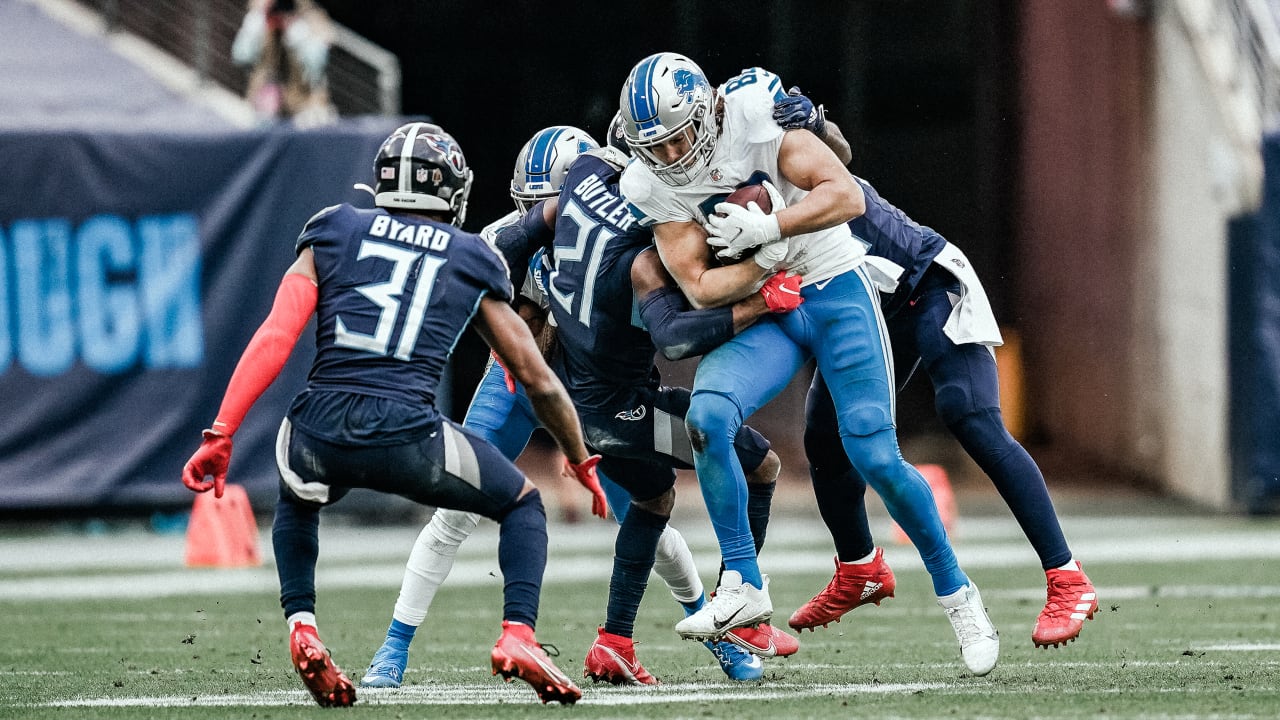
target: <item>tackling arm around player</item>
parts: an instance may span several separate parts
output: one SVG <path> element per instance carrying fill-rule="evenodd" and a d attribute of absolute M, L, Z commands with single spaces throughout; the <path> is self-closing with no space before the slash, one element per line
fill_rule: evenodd
<path fill-rule="evenodd" d="M 895 291 L 881 296 L 897 368 L 921 367 L 933 385 L 937 415 L 994 484 L 1039 557 L 1047 581 L 1046 602 L 1032 630 L 1033 644 L 1044 648 L 1074 641 L 1098 607 L 1096 590 L 1069 548 L 1040 469 L 1027 451 L 1006 429 L 1001 413 L 998 372 L 992 348 L 1001 343 L 1000 331 L 971 262 L 954 246 L 930 228 L 917 223 L 880 196 L 870 184 L 861 179 L 869 210 L 849 224 L 854 235 L 869 245 L 869 254 L 890 260 L 903 269 Z M 825 625 L 859 605 L 876 602 L 892 593 L 895 578 L 874 544 L 861 499 L 866 485 L 839 447 L 833 402 L 820 373 L 815 375 L 806 405 L 805 445 L 816 497 L 836 545 L 836 573 L 828 587 L 795 612 L 788 623 L 797 630 Z M 773 117 L 783 128 L 808 130 L 823 140 L 846 165 L 853 159 L 850 147 L 839 128 L 796 87 L 774 105 Z M 963 324 L 958 317 L 975 318 Z"/>

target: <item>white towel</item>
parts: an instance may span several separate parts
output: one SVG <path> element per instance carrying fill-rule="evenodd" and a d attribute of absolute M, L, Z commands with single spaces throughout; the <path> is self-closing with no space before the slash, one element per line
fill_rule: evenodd
<path fill-rule="evenodd" d="M 959 279 L 961 286 L 961 294 L 944 326 L 944 333 L 956 344 L 974 343 L 991 346 L 998 346 L 1004 344 L 998 325 L 983 287 L 966 256 L 958 247 L 949 242 L 933 260 Z"/>

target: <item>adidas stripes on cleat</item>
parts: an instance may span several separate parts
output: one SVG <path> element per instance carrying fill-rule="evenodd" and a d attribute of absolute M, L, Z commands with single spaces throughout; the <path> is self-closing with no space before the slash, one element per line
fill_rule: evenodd
<path fill-rule="evenodd" d="M 1039 647 L 1056 647 L 1076 639 L 1081 631 L 1085 620 L 1092 619 L 1098 607 L 1097 595 L 1094 587 L 1077 561 L 1077 570 L 1051 569 L 1047 571 L 1047 603 L 1038 618 L 1032 635 L 1033 643 Z"/>
<path fill-rule="evenodd" d="M 873 562 L 856 564 L 840 562 L 839 557 L 835 558 L 836 571 L 832 579 L 824 589 L 792 614 L 788 623 L 793 630 L 801 631 L 827 625 L 832 622 L 838 622 L 844 614 L 862 605 L 872 603 L 879 605 L 881 601 L 894 595 L 896 581 L 890 568 L 884 560 L 882 548 L 876 548 Z"/>

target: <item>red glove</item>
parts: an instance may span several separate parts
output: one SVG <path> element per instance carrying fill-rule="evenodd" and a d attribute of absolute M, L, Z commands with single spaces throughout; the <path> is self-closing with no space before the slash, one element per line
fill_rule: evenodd
<path fill-rule="evenodd" d="M 601 459 L 601 455 L 592 455 L 578 465 L 566 460 L 566 466 L 583 486 L 593 494 L 592 507 L 592 514 L 602 518 L 608 518 L 608 509 L 606 497 L 601 487 L 597 476 L 596 467 Z"/>
<path fill-rule="evenodd" d="M 515 394 L 516 392 L 516 383 L 513 376 L 499 357 L 496 352 L 491 350 L 491 356 L 494 361 L 503 371 L 506 387 L 510 393 Z"/>
<path fill-rule="evenodd" d="M 787 276 L 786 271 L 779 271 L 768 280 L 759 291 L 764 298 L 767 306 L 772 313 L 783 313 L 792 311 L 804 302 L 800 294 L 800 286 L 803 278 L 798 275 Z"/>
<path fill-rule="evenodd" d="M 216 499 L 224 495 L 226 474 L 232 449 L 232 441 L 231 437 L 214 430 L 205 429 L 203 433 L 204 441 L 184 467 L 182 479 L 184 485 L 193 491 L 201 493 L 213 488 Z M 204 479 L 209 475 L 213 476 L 212 481 Z"/>

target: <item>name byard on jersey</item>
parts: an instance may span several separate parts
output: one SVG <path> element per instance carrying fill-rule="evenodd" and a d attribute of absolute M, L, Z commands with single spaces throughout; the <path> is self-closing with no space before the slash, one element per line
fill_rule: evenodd
<path fill-rule="evenodd" d="M 423 224 L 412 224 L 404 223 L 388 215 L 376 215 L 373 220 L 367 234 L 376 237 L 385 238 L 437 251 L 444 251 L 447 247 L 452 236 L 448 231 L 431 225 Z"/>
<path fill-rule="evenodd" d="M 622 231 L 628 231 L 636 221 L 622 197 L 610 191 L 607 185 L 596 175 L 592 174 L 585 178 L 575 186 L 572 192 L 574 196 L 582 200 L 583 204 L 605 222 Z"/>

